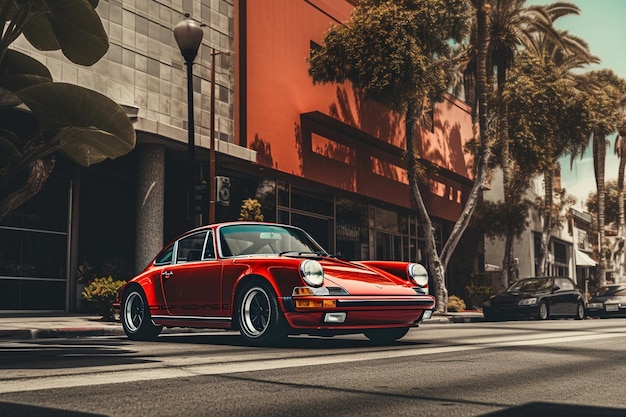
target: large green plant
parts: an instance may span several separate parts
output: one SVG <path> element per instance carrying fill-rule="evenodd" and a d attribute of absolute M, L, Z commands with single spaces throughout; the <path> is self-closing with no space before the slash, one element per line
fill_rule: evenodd
<path fill-rule="evenodd" d="M 34 48 L 43 51 L 59 50 L 73 63 L 89 66 L 98 61 L 108 50 L 108 38 L 95 9 L 99 0 L 0 0 L 0 27 L 4 28 L 0 38 L 0 219 L 40 191 L 54 167 L 54 156 L 58 153 L 83 166 L 89 166 L 109 158 L 116 158 L 129 152 L 135 147 L 135 134 L 132 124 L 120 106 L 102 94 L 76 85 L 54 82 L 48 69 L 37 60 L 9 47 L 22 34 Z"/>

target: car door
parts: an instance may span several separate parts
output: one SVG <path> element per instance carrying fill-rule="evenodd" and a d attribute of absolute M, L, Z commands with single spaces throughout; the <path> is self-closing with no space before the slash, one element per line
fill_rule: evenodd
<path fill-rule="evenodd" d="M 554 293 L 553 297 L 555 306 L 558 306 L 552 311 L 556 314 L 561 315 L 575 315 L 577 306 L 578 298 L 573 282 L 566 278 L 555 278 L 555 284 L 558 288 Z"/>
<path fill-rule="evenodd" d="M 163 268 L 161 274 L 161 281 L 168 312 L 173 316 L 191 318 L 205 318 L 216 317 L 220 315 L 221 298 L 220 289 L 222 266 L 221 262 L 216 259 L 212 231 L 201 231 L 184 237 L 175 243 L 175 262 L 168 268 Z"/>

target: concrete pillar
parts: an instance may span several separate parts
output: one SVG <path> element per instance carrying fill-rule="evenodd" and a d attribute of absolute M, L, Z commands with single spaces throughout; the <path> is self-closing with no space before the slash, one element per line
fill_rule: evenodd
<path fill-rule="evenodd" d="M 138 144 L 139 156 L 137 182 L 137 204 L 135 266 L 135 273 L 139 272 L 145 268 L 163 246 L 164 224 L 164 192 L 165 170 L 165 146 L 153 144 Z"/>

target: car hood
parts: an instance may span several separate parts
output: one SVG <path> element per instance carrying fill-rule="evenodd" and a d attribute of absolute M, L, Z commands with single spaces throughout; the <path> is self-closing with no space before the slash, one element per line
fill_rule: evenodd
<path fill-rule="evenodd" d="M 593 296 L 589 301 L 589 303 L 602 303 L 609 302 L 618 303 L 622 303 L 626 304 L 626 297 L 622 296 Z"/>
<path fill-rule="evenodd" d="M 490 300 L 494 301 L 510 301 L 536 297 L 546 294 L 547 293 L 539 293 L 519 292 L 513 292 L 509 293 L 505 293 L 499 294 L 495 296 Z"/>
<path fill-rule="evenodd" d="M 383 271 L 374 270 L 364 266 L 326 262 L 322 262 L 327 285 L 337 285 L 347 290 L 351 295 L 400 295 L 398 294 L 413 295 L 417 293 L 412 289 L 413 284 L 406 280 L 401 279 Z"/>
<path fill-rule="evenodd" d="M 259 263 L 271 269 L 296 268 L 304 259 L 314 259 L 322 264 L 324 271 L 325 281 L 324 286 L 333 287 L 340 287 L 346 290 L 352 295 L 358 295 L 369 296 L 373 295 L 382 296 L 391 295 L 396 296 L 401 295 L 414 296 L 417 292 L 413 289 L 415 285 L 407 279 L 403 279 L 385 271 L 368 266 L 337 259 L 324 257 L 299 257 L 278 256 L 274 257 L 261 257 L 239 258 L 234 262 L 249 264 Z"/>

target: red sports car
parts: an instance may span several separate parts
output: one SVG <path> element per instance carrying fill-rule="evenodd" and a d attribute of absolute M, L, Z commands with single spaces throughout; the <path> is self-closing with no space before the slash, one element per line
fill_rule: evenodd
<path fill-rule="evenodd" d="M 132 279 L 121 289 L 116 303 L 125 332 L 129 338 L 143 340 L 156 338 L 163 327 L 180 327 L 238 329 L 248 343 L 259 345 L 276 343 L 290 334 L 332 335 L 356 333 L 364 333 L 370 340 L 381 343 L 396 341 L 432 314 L 434 299 L 428 292 L 428 274 L 421 264 L 391 261 L 369 261 L 349 262 L 330 255 L 300 228 L 279 224 L 244 222 L 234 222 L 206 226 L 191 230 L 167 245 L 142 273 Z"/>

